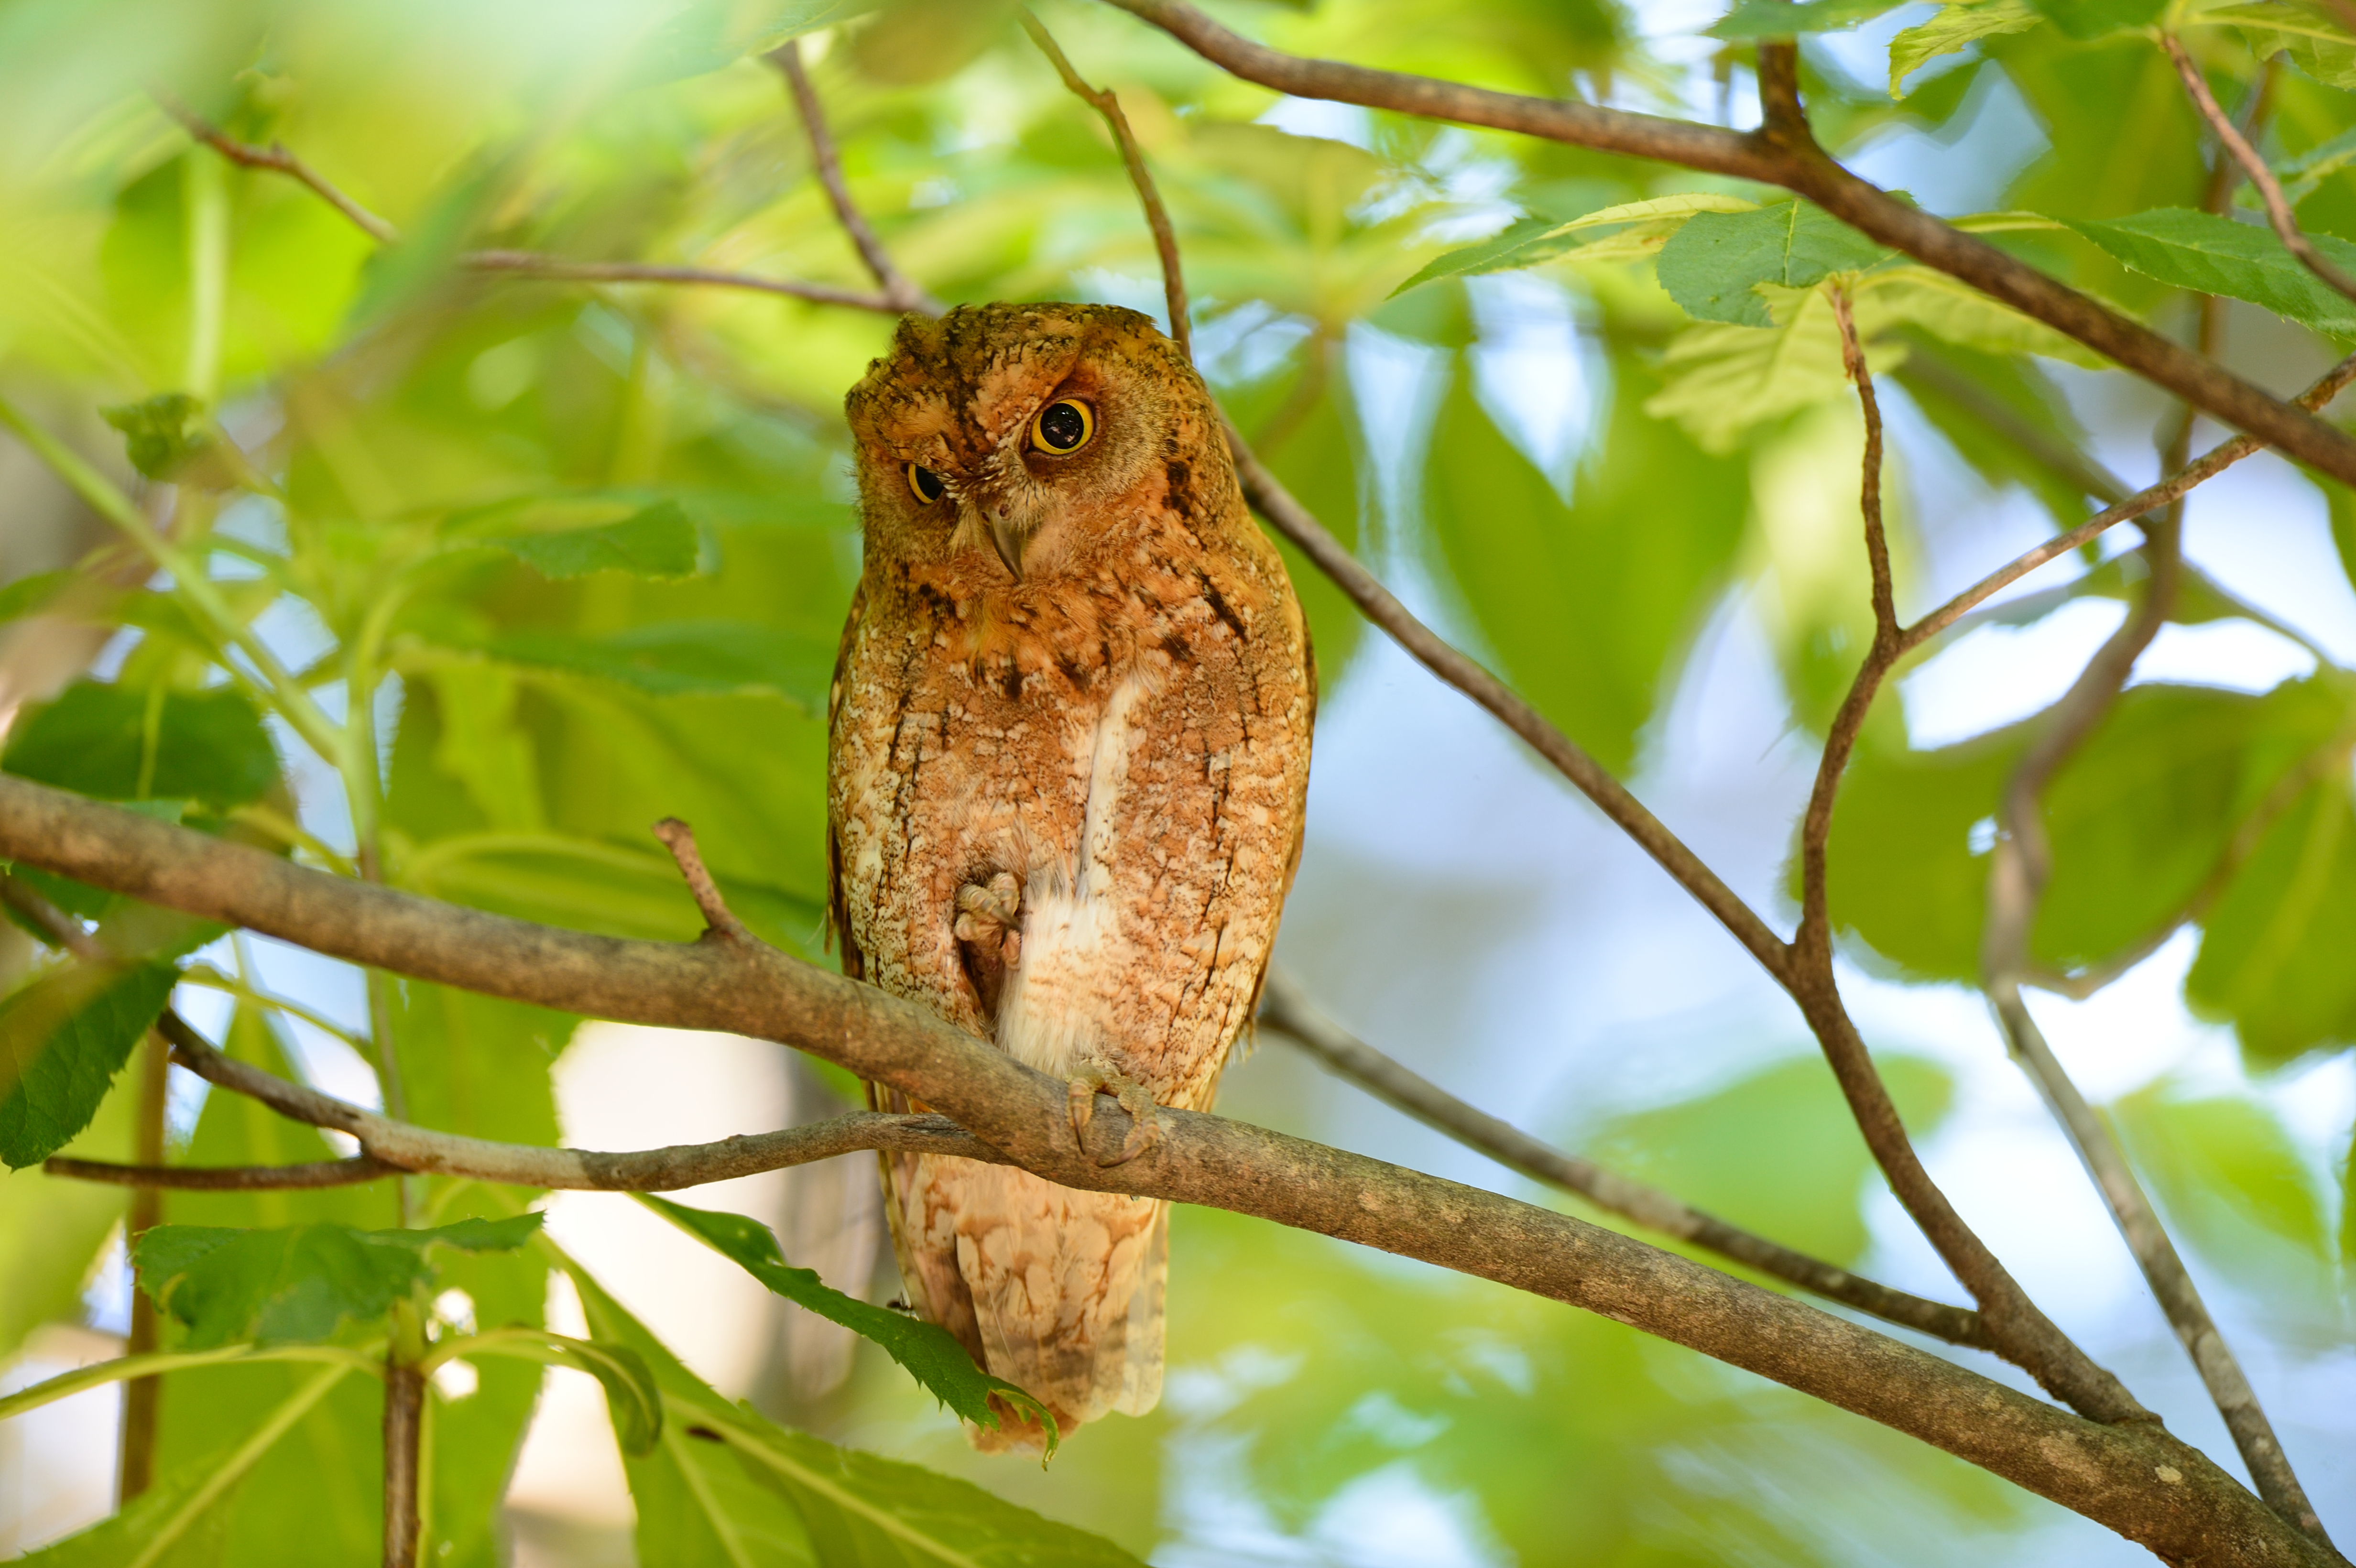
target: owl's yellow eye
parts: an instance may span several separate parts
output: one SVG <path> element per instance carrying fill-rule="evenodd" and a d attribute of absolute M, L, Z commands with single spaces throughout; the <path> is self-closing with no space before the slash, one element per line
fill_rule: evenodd
<path fill-rule="evenodd" d="M 945 492 L 944 483 L 938 475 L 930 470 L 912 462 L 905 465 L 905 475 L 910 489 L 921 504 L 929 505 L 938 500 Z"/>
<path fill-rule="evenodd" d="M 1031 443 L 1036 450 L 1058 455 L 1068 454 L 1083 447 L 1093 435 L 1094 417 L 1087 405 L 1074 399 L 1061 399 L 1048 405 L 1034 418 L 1031 429 Z"/>

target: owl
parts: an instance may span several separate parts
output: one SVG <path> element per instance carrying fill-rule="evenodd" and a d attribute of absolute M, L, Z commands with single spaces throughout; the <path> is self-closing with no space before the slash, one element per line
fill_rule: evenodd
<path fill-rule="evenodd" d="M 1127 1158 L 1152 1133 L 1151 1106 L 1208 1107 L 1230 1050 L 1250 1019 L 1301 848 L 1316 683 L 1306 625 L 1280 558 L 1248 514 L 1211 398 L 1184 356 L 1140 313 L 1096 304 L 992 304 L 907 320 L 847 399 L 863 516 L 863 564 L 830 695 L 829 822 L 832 917 L 846 973 L 915 1001 L 1033 1067 L 1073 1082 L 1076 1119 L 1108 1086 L 1132 1112 Z M 908 1306 L 957 1335 L 980 1366 L 1035 1395 L 1065 1432 L 1110 1411 L 1142 1414 L 1159 1401 L 1168 1215 L 1161 1200 L 1066 1189 L 1018 1169 L 949 1157 L 884 1155 L 885 1205 Z M 1045 1435 L 1002 1413 L 1001 1430 L 968 1429 L 977 1447 L 1036 1446 Z"/>

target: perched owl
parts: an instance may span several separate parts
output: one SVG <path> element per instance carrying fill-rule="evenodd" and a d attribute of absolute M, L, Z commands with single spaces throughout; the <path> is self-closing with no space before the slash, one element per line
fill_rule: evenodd
<path fill-rule="evenodd" d="M 1301 846 L 1315 689 L 1307 629 L 1279 556 L 1248 515 L 1210 396 L 1180 351 L 1138 312 L 1087 304 L 994 304 L 902 322 L 892 349 L 848 395 L 865 527 L 863 573 L 845 629 L 830 701 L 830 841 L 833 916 L 846 972 L 915 1000 L 1037 1069 L 1075 1081 L 1076 1111 L 1098 1085 L 1119 1089 L 1132 1114 L 1131 1153 L 1151 1127 L 1151 1104 L 1207 1108 L 1229 1049 L 1251 1017 Z M 1167 1217 L 1163 1202 L 1065 1189 L 1019 1170 L 948 1157 L 885 1156 L 886 1206 L 909 1306 L 958 1336 L 980 1365 L 1038 1396 L 1066 1431 L 1112 1410 L 1142 1414 L 1161 1393 Z M 1009 1421 L 1001 1433 L 969 1429 L 978 1446 L 1035 1445 L 1044 1435 Z"/>

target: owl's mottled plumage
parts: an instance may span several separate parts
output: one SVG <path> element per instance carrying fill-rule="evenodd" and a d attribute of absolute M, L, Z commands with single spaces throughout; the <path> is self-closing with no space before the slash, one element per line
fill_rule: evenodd
<path fill-rule="evenodd" d="M 1138 313 L 1102 305 L 996 304 L 903 322 L 893 347 L 848 396 L 865 526 L 864 571 L 846 627 L 830 703 L 830 809 L 835 918 L 847 972 L 917 1001 L 1040 1070 L 1067 1077 L 1092 1059 L 1147 1088 L 1162 1105 L 1207 1107 L 1229 1049 L 1249 1019 L 1300 848 L 1315 688 L 1306 629 L 1280 559 L 1248 515 L 1209 395 L 1177 349 Z M 1066 1189 L 1018 1170 L 952 1158 L 887 1157 L 886 1202 L 910 1306 L 956 1333 L 982 1365 L 1042 1398 L 1066 1430 L 1113 1409 L 1141 1414 L 1160 1397 L 1167 1213 L 1160 1201 Z M 1069 399 L 1093 415 L 1089 438 L 1067 455 L 1039 449 L 1031 431 L 1041 410 Z"/>

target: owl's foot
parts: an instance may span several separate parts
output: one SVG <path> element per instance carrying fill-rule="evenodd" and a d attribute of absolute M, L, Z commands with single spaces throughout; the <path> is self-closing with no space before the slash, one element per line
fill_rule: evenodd
<path fill-rule="evenodd" d="M 1151 1090 L 1100 1059 L 1081 1059 L 1068 1083 L 1070 1117 L 1076 1138 L 1085 1147 L 1085 1133 L 1093 1117 L 1098 1092 L 1112 1093 L 1132 1123 L 1119 1155 L 1098 1162 L 1106 1168 L 1126 1163 L 1150 1149 L 1162 1136 Z"/>
<path fill-rule="evenodd" d="M 1021 902 L 1021 886 L 1012 872 L 999 872 L 986 884 L 968 884 L 959 890 L 956 904 L 959 912 L 952 932 L 959 941 L 970 944 L 999 961 L 1004 968 L 1011 969 L 1019 965 L 1021 936 L 1017 923 Z"/>

